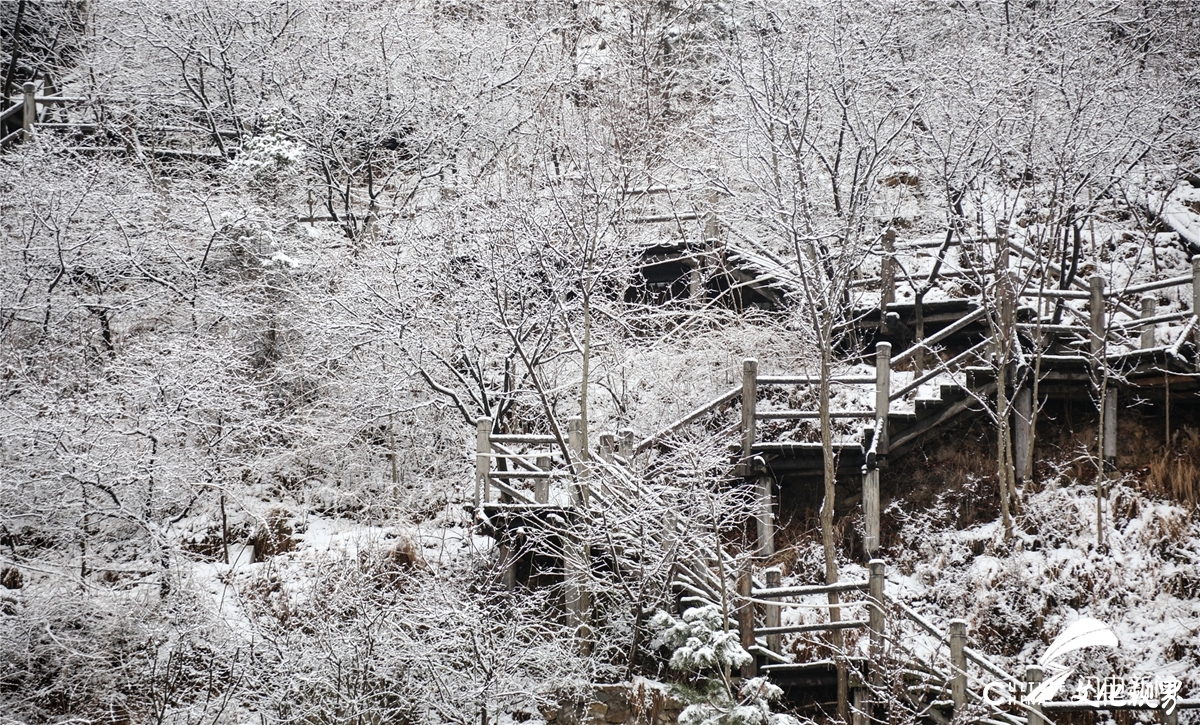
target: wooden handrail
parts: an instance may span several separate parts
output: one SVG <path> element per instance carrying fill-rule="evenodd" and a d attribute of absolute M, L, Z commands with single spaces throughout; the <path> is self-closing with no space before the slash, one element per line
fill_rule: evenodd
<path fill-rule="evenodd" d="M 793 625 L 774 627 L 756 627 L 754 631 L 755 635 L 767 635 L 826 631 L 867 628 L 870 620 L 845 620 L 845 621 L 798 625 Z"/>
<path fill-rule="evenodd" d="M 943 632 L 921 615 L 894 596 L 889 593 L 884 593 L 884 599 L 895 607 L 907 618 L 917 624 L 928 633 L 943 640 L 948 638 L 948 634 Z M 1017 684 L 1023 684 L 1021 681 L 990 662 L 985 656 L 970 648 L 965 648 L 964 653 L 967 658 L 991 674 Z"/>
<path fill-rule="evenodd" d="M 852 581 L 850 582 L 838 582 L 833 584 L 815 585 L 761 589 L 753 589 L 750 595 L 756 598 L 770 599 L 818 594 L 843 593 L 858 591 L 866 591 L 869 585 L 868 581 Z"/>
<path fill-rule="evenodd" d="M 970 356 L 975 354 L 982 348 L 986 348 L 991 343 L 990 339 L 979 343 L 922 376 L 915 379 L 907 385 L 889 396 L 890 401 L 898 400 L 927 382 L 944 374 L 956 372 L 955 366 Z"/>
<path fill-rule="evenodd" d="M 893 371 L 896 366 L 912 357 L 918 352 L 945 339 L 977 321 L 986 315 L 986 308 L 981 306 L 973 312 L 961 318 L 956 322 L 948 326 L 937 333 L 915 344 L 909 348 L 893 356 L 891 361 Z"/>
<path fill-rule="evenodd" d="M 12 106 L 0 113 L 0 122 L 12 116 L 22 112 L 24 106 L 23 101 L 18 101 Z"/>
<path fill-rule="evenodd" d="M 1183 320 L 1194 317 L 1193 311 L 1189 311 L 1177 312 L 1120 322 L 1113 323 L 1111 328 L 1115 329 L 1126 330 L 1159 323 Z"/>
<path fill-rule="evenodd" d="M 800 376 L 759 376 L 757 381 L 761 384 L 790 385 L 820 384 L 821 380 L 820 376 L 812 376 L 802 375 Z M 875 384 L 877 378 L 873 376 L 830 376 L 829 383 L 851 385 Z"/>
<path fill-rule="evenodd" d="M 1115 295 L 1133 295 L 1181 285 L 1193 282 L 1193 275 L 1185 275 L 1167 279 L 1135 285 L 1128 287 L 1119 293 L 1112 293 Z"/>
<path fill-rule="evenodd" d="M 697 408 L 637 443 L 634 448 L 635 453 L 642 453 L 649 449 L 659 440 L 677 431 L 683 427 L 724 404 L 732 401 L 741 395 L 742 389 L 740 385 L 713 400 Z"/>
<path fill-rule="evenodd" d="M 493 443 L 510 444 L 549 444 L 554 443 L 558 440 L 552 435 L 530 434 L 495 434 L 489 437 Z"/>
<path fill-rule="evenodd" d="M 796 420 L 815 419 L 820 417 L 820 413 L 816 411 L 789 409 L 785 410 L 765 411 L 756 411 L 755 418 L 759 420 Z M 858 419 L 875 417 L 876 413 L 873 409 L 866 410 L 831 411 L 829 414 L 831 419 Z"/>

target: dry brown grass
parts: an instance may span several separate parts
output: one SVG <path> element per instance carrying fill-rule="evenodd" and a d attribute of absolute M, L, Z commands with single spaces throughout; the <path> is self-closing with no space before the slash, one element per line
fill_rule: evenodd
<path fill-rule="evenodd" d="M 1200 501 L 1200 432 L 1189 427 L 1175 431 L 1172 437 L 1172 447 L 1161 450 L 1150 462 L 1144 471 L 1141 484 L 1146 492 L 1167 498 L 1194 508 Z"/>

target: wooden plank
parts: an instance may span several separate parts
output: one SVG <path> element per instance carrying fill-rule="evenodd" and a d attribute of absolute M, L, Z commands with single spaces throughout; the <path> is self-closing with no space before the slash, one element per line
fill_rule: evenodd
<path fill-rule="evenodd" d="M 758 376 L 758 382 L 762 384 L 790 385 L 820 384 L 820 376 Z M 859 385 L 874 384 L 876 380 L 875 376 L 832 376 L 829 382 L 838 384 L 851 385 Z"/>
<path fill-rule="evenodd" d="M 643 217 L 636 217 L 626 220 L 630 223 L 664 223 L 678 221 L 694 221 L 700 219 L 700 213 L 693 211 L 675 214 L 659 215 L 655 215 Z"/>
<path fill-rule="evenodd" d="M 494 480 L 507 479 L 549 479 L 555 476 L 554 472 L 550 471 L 535 471 L 524 470 L 520 471 L 490 471 L 490 478 Z"/>
<path fill-rule="evenodd" d="M 869 624 L 869 620 L 847 620 L 834 623 L 824 623 L 770 627 L 759 627 L 754 630 L 756 635 L 770 635 L 811 632 L 866 628 Z"/>
<path fill-rule="evenodd" d="M 1127 330 L 1134 329 L 1148 325 L 1184 320 L 1194 316 L 1194 312 L 1188 311 L 1170 313 L 1114 323 L 1112 327 L 1119 330 Z"/>
<path fill-rule="evenodd" d="M 495 474 L 493 473 L 493 483 L 500 492 L 507 495 L 516 500 L 517 503 L 528 505 L 536 505 L 534 501 L 528 497 L 525 493 L 513 488 L 503 481 L 499 480 L 495 480 Z"/>
<path fill-rule="evenodd" d="M 1057 298 L 1068 299 L 1085 300 L 1090 299 L 1090 292 L 1079 290 L 1065 290 L 1054 288 L 1041 288 L 1036 290 L 1022 291 L 1018 297 L 1028 299 L 1043 299 L 1048 298 L 1053 299 Z"/>
<path fill-rule="evenodd" d="M 36 104 L 46 105 L 80 103 L 88 103 L 94 100 L 81 96 L 43 96 L 36 99 Z"/>
<path fill-rule="evenodd" d="M 752 590 L 751 596 L 762 599 L 774 599 L 795 596 L 799 596 L 860 591 L 866 591 L 869 585 L 868 581 L 853 581 L 849 582 L 840 582 L 832 584 L 787 587 Z"/>
<path fill-rule="evenodd" d="M 1180 276 L 1131 286 L 1124 289 L 1120 294 L 1125 295 L 1134 295 L 1146 292 L 1151 291 L 1188 284 L 1192 282 L 1192 275 L 1188 275 Z"/>
<path fill-rule="evenodd" d="M 10 117 L 23 113 L 23 101 L 18 101 L 12 106 L 0 113 L 0 122 Z"/>
<path fill-rule="evenodd" d="M 792 409 L 787 410 L 765 411 L 759 411 L 755 413 L 756 420 L 767 420 L 816 419 L 820 417 L 819 411 L 808 411 Z M 859 410 L 857 411 L 830 411 L 830 417 L 836 419 L 859 419 L 875 417 L 875 410 Z"/>
<path fill-rule="evenodd" d="M 912 357 L 919 351 L 923 350 L 947 338 L 983 318 L 986 313 L 986 308 L 980 307 L 973 312 L 969 313 L 942 330 L 892 357 L 892 369 L 895 370 L 898 365 Z"/>
<path fill-rule="evenodd" d="M 957 372 L 957 366 L 971 356 L 979 353 L 981 349 L 985 349 L 992 342 L 988 339 L 972 347 L 948 361 L 939 365 L 936 369 L 917 378 L 896 392 L 889 396 L 889 402 L 898 400 L 928 382 L 940 376 Z"/>
<path fill-rule="evenodd" d="M 495 434 L 491 436 L 492 443 L 509 444 L 548 444 L 556 442 L 556 438 L 552 435 L 530 434 Z"/>

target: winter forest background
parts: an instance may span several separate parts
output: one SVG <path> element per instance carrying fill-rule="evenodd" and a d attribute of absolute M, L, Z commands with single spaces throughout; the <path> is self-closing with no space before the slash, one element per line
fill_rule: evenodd
<path fill-rule="evenodd" d="M 1188 270 L 1189 239 L 1160 222 L 1166 199 L 1197 180 L 1197 5 L 1186 0 L 792 1 L 720 0 L 407 0 L 365 3 L 32 2 L 0 2 L 6 95 L 34 77 L 85 99 L 95 127 L 84 141 L 47 130 L 0 153 L 0 723 L 538 722 L 555 702 L 634 677 L 687 687 L 700 702 L 738 656 L 709 653 L 672 668 L 685 634 L 671 585 L 676 554 L 643 546 L 631 576 L 593 570 L 591 644 L 581 648 L 557 586 L 505 588 L 498 549 L 473 513 L 476 419 L 492 417 L 496 432 L 547 434 L 582 415 L 586 451 L 601 431 L 653 432 L 738 383 L 746 356 L 773 370 L 813 374 L 858 362 L 830 336 L 850 309 L 847 285 L 889 227 L 904 237 L 995 234 L 1000 224 L 1051 258 L 1073 243 L 1095 269 L 1125 248 L 1140 267 Z M 1087 452 L 1069 442 L 1014 494 L 1013 527 L 1002 526 L 989 424 L 954 444 L 963 460 L 931 464 L 919 486 L 886 481 L 889 572 L 910 604 L 936 617 L 966 617 L 977 646 L 1013 669 L 1037 655 L 1062 624 L 1086 613 L 1112 624 L 1122 643 L 1096 670 L 1172 672 L 1192 695 L 1200 685 L 1200 520 L 1196 515 L 1200 433 L 1182 417 L 1175 437 L 1144 442 L 1145 462 L 1126 470 L 1107 495 L 1106 544 L 1098 546 Z M 686 546 L 741 548 L 753 502 L 731 474 L 728 449 L 702 430 L 681 438 L 640 482 L 661 504 L 626 512 L 621 531 L 639 532 L 681 516 Z M 810 292 L 774 307 L 673 296 L 643 279 L 644 249 L 713 235 L 742 235 L 811 281 Z M 798 585 L 863 571 L 854 505 L 831 506 L 824 541 L 816 503 L 781 516 L 777 565 Z M 694 710 L 695 721 L 766 715 Z"/>

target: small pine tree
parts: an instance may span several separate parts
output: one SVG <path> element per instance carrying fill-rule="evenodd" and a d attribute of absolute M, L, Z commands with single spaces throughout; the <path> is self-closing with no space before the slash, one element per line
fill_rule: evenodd
<path fill-rule="evenodd" d="M 782 695 L 782 690 L 761 676 L 743 681 L 736 688 L 730 673 L 751 661 L 752 657 L 739 643 L 737 633 L 727 630 L 720 607 L 710 605 L 686 611 L 679 621 L 666 612 L 658 612 L 650 622 L 655 635 L 651 645 L 656 649 L 665 647 L 672 650 L 668 666 L 687 677 L 687 684 L 679 689 L 680 698 L 689 703 L 680 715 L 680 725 L 796 725 L 796 719 L 788 715 L 772 714 L 768 703 Z"/>

